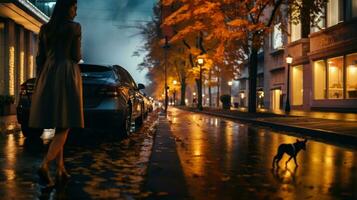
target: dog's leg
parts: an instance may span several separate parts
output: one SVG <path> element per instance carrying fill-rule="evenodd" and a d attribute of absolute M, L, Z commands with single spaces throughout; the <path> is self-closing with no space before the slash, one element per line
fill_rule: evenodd
<path fill-rule="evenodd" d="M 292 155 L 286 162 L 285 165 L 286 163 L 286 167 L 287 166 L 289 162 L 293 157 Z"/>
<path fill-rule="evenodd" d="M 296 159 L 296 156 L 294 156 L 294 161 L 296 166 L 298 166 Z"/>
<path fill-rule="evenodd" d="M 274 156 L 272 164 L 272 168 L 275 168 L 275 164 L 277 155 L 275 156 Z"/>

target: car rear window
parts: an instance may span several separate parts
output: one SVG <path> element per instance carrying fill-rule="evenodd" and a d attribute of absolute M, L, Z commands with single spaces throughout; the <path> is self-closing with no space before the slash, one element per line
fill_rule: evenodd
<path fill-rule="evenodd" d="M 106 66 L 94 65 L 80 65 L 81 75 L 82 77 L 87 78 L 114 78 L 116 77 L 114 73 L 112 68 Z"/>

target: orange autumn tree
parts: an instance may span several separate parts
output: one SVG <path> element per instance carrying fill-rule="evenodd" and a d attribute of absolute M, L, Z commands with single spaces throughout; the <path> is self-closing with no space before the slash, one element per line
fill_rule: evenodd
<path fill-rule="evenodd" d="M 174 35 L 170 40 L 170 44 L 181 44 L 185 46 L 189 52 L 189 59 L 192 69 L 196 82 L 198 94 L 198 108 L 202 108 L 202 84 L 197 75 L 197 70 L 194 68 L 198 69 L 196 61 L 199 56 L 204 56 L 206 62 L 212 62 L 211 64 L 205 65 L 204 69 L 206 74 L 210 75 L 212 71 L 210 69 L 214 66 L 225 67 L 232 63 L 231 54 L 236 53 L 233 57 L 240 57 L 236 55 L 241 55 L 240 51 L 231 51 L 227 54 L 226 48 L 232 46 L 233 42 L 229 42 L 232 34 L 226 26 L 226 18 L 223 12 L 222 1 L 212 0 L 162 0 L 163 5 L 174 7 L 174 11 L 167 17 L 163 20 L 163 25 L 172 27 L 174 31 Z M 236 35 L 244 35 L 244 33 L 239 32 L 235 32 Z"/>

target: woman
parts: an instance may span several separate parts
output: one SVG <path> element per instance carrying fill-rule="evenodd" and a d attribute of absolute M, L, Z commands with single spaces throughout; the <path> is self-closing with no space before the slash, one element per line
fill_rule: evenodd
<path fill-rule="evenodd" d="M 47 153 L 38 171 L 41 180 L 46 182 L 47 185 L 54 185 L 49 173 L 49 165 L 52 160 L 57 159 L 57 166 L 56 181 L 66 180 L 70 177 L 65 168 L 63 158 L 63 147 L 67 137 L 70 128 L 84 128 L 83 115 L 82 90 L 82 82 L 78 65 L 81 58 L 81 25 L 72 21 L 75 18 L 77 10 L 77 0 L 57 0 L 53 13 L 49 22 L 41 27 L 39 35 L 39 48 L 36 60 L 38 69 L 38 76 L 35 89 L 32 98 L 32 103 L 30 113 L 29 126 L 35 128 L 56 128 L 55 135 L 50 145 Z"/>

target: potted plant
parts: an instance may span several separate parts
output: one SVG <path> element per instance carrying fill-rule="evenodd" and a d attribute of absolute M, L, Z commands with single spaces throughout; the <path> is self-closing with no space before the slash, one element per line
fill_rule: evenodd
<path fill-rule="evenodd" d="M 14 102 L 14 96 L 6 95 L 0 95 L 0 116 L 6 115 L 10 113 L 10 108 L 11 104 L 15 103 Z"/>
<path fill-rule="evenodd" d="M 223 109 L 230 109 L 231 105 L 231 96 L 229 95 L 221 95 L 220 98 L 221 103 L 222 101 Z"/>

